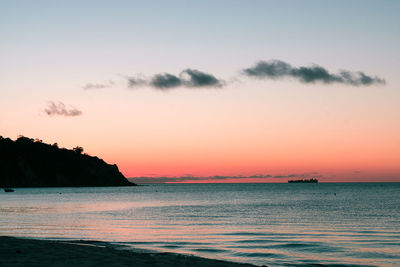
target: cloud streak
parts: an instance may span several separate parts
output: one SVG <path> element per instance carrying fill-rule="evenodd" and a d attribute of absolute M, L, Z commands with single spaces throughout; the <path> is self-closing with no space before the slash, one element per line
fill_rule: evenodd
<path fill-rule="evenodd" d="M 114 86 L 115 83 L 111 80 L 110 81 L 103 83 L 88 83 L 82 87 L 85 90 L 97 89 L 101 89 L 108 88 Z"/>
<path fill-rule="evenodd" d="M 82 115 L 82 111 L 79 110 L 73 107 L 69 108 L 69 109 L 66 107 L 64 103 L 60 102 L 55 103 L 57 102 L 50 101 L 47 108 L 43 110 L 49 116 L 62 116 L 71 117 L 78 116 Z"/>
<path fill-rule="evenodd" d="M 273 79 L 294 78 L 304 83 L 312 83 L 321 82 L 325 84 L 338 83 L 356 86 L 381 85 L 385 84 L 385 80 L 376 76 L 371 76 L 367 75 L 363 72 L 352 72 L 344 70 L 336 74 L 330 72 L 321 66 L 315 65 L 308 67 L 294 67 L 284 61 L 276 60 L 272 60 L 268 61 L 260 61 L 250 68 L 243 69 L 242 73 L 246 76 L 263 79 Z"/>
<path fill-rule="evenodd" d="M 220 180 L 235 179 L 244 179 L 248 178 L 259 179 L 266 179 L 270 178 L 277 179 L 300 178 L 298 179 L 311 178 L 309 177 L 315 178 L 319 178 L 323 176 L 316 172 L 312 173 L 306 173 L 283 175 L 259 174 L 252 175 L 248 176 L 239 175 L 233 176 L 224 176 L 220 175 L 212 176 L 208 176 L 202 177 L 189 175 L 185 176 L 173 177 L 164 177 L 166 176 L 158 177 L 137 177 L 127 178 L 132 182 L 142 184 L 164 183 L 185 182 L 189 182 L 187 181 L 193 182 L 200 181 L 200 182 Z"/>
<path fill-rule="evenodd" d="M 173 89 L 178 87 L 195 88 L 202 88 L 219 87 L 223 86 L 224 82 L 213 75 L 208 73 L 193 69 L 185 69 L 178 75 L 167 73 L 163 73 L 157 74 L 151 77 L 146 79 L 142 78 L 130 77 L 128 79 L 129 87 L 148 86 L 156 89 L 163 90 L 168 90 Z"/>

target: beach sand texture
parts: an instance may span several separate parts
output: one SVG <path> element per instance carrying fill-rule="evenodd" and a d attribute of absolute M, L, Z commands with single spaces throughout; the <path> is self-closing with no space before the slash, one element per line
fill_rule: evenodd
<path fill-rule="evenodd" d="M 103 242 L 69 241 L 36 240 L 34 239 L 18 238 L 2 236 L 0 239 L 0 266 L 165 266 L 194 266 L 239 267 L 249 267 L 255 265 L 228 262 L 197 257 L 170 253 L 146 252 L 136 252 L 127 250 L 119 249 L 109 243 Z"/>

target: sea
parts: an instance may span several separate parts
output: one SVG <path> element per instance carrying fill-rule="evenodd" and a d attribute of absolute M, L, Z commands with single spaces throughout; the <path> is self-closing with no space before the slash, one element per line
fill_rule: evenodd
<path fill-rule="evenodd" d="M 16 188 L 14 193 L 0 192 L 0 235 L 57 240 L 93 240 L 110 242 L 124 249 L 178 253 L 231 261 L 271 266 L 304 266 L 316 264 L 336 266 L 400 266 L 400 183 L 329 183 L 307 184 L 271 184 L 157 184 L 132 187 L 32 188 Z"/>

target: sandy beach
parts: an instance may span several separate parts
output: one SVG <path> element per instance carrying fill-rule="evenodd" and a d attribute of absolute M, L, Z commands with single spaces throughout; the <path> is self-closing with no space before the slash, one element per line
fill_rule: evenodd
<path fill-rule="evenodd" d="M 170 253 L 144 252 L 137 252 L 121 249 L 109 243 L 104 242 L 76 241 L 62 241 L 40 240 L 0 236 L 0 266 L 165 266 L 206 266 L 235 267 L 233 266 L 249 267 L 255 265 L 228 262 L 197 257 Z"/>

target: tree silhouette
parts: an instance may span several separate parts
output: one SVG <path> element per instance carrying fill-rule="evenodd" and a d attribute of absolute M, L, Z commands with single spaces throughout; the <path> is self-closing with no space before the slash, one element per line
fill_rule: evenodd
<path fill-rule="evenodd" d="M 118 169 L 116 165 L 107 164 L 102 159 L 84 154 L 82 147 L 77 146 L 71 150 L 64 148 L 58 148 L 57 142 L 52 145 L 44 143 L 39 139 L 34 139 L 23 136 L 19 136 L 16 141 L 0 136 L 0 187 L 40 187 L 91 186 L 131 186 L 135 184 L 129 182 Z"/>
<path fill-rule="evenodd" d="M 79 146 L 77 146 L 73 148 L 73 151 L 79 154 L 82 154 L 84 150 L 83 147 Z"/>

